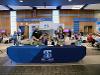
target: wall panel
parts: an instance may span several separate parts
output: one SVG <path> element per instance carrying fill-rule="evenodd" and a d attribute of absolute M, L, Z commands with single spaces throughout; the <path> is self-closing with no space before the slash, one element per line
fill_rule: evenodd
<path fill-rule="evenodd" d="M 10 11 L 0 11 L 0 27 L 1 31 L 2 29 L 6 30 L 6 33 L 9 34 L 10 32 Z"/>

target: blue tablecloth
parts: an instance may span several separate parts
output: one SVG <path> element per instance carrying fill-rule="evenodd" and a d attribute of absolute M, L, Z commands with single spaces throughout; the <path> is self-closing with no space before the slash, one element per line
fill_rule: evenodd
<path fill-rule="evenodd" d="M 18 63 L 62 63 L 71 62 L 75 62 L 81 60 L 86 54 L 86 47 L 82 46 L 61 46 L 63 47 L 54 46 L 50 47 L 46 46 L 41 46 L 37 47 L 33 46 L 12 46 L 7 48 L 7 53 L 10 59 L 15 62 Z"/>

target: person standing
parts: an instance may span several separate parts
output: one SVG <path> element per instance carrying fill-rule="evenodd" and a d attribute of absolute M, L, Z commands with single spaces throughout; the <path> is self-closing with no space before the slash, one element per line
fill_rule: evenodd
<path fill-rule="evenodd" d="M 14 45 L 17 45 L 18 43 L 17 36 L 18 36 L 16 31 L 14 31 L 14 33 L 12 37 L 14 42 Z"/>
<path fill-rule="evenodd" d="M 60 26 L 59 25 L 58 32 L 58 38 L 59 42 L 58 40 L 59 45 L 63 45 L 64 43 L 65 34 L 64 36 L 63 28 Z"/>
<path fill-rule="evenodd" d="M 70 40 L 71 38 L 72 33 L 70 29 L 69 28 L 68 36 Z"/>
<path fill-rule="evenodd" d="M 19 44 L 21 44 L 21 40 L 22 38 L 21 33 L 21 29 L 18 29 L 17 34 L 18 45 Z"/>
<path fill-rule="evenodd" d="M 92 34 L 89 34 L 87 38 L 87 41 L 93 46 L 94 46 L 95 40 L 96 39 L 94 39 Z"/>

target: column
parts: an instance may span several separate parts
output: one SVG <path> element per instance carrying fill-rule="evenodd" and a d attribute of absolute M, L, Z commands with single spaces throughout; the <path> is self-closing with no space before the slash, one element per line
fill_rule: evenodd
<path fill-rule="evenodd" d="M 16 16 L 16 11 L 10 11 L 10 21 L 11 33 L 9 34 L 13 35 L 14 31 L 17 31 L 17 27 Z"/>

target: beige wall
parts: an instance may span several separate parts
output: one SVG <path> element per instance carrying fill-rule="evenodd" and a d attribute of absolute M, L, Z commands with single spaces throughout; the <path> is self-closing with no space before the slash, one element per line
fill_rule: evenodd
<path fill-rule="evenodd" d="M 6 33 L 9 34 L 10 32 L 10 12 L 8 11 L 0 11 L 0 31 L 2 29 L 6 30 Z"/>
<path fill-rule="evenodd" d="M 64 23 L 62 24 L 73 27 L 73 18 L 76 18 L 74 17 L 79 18 L 95 18 L 93 17 L 98 18 L 100 18 L 100 11 L 96 12 L 95 12 L 92 10 L 60 10 L 60 19 L 60 23 Z M 46 18 L 52 18 L 52 10 L 36 10 L 38 11 L 30 10 L 25 10 L 21 11 L 17 11 L 17 17 L 20 18 L 37 18 L 46 17 L 44 18 L 48 17 Z M 8 32 L 6 33 L 10 33 L 10 11 L 0 11 L 0 29 L 4 29 L 3 28 Z M 80 30 L 83 30 L 83 26 L 86 25 L 92 25 L 94 28 L 95 29 L 96 26 L 95 23 L 89 22 L 84 22 L 80 23 Z M 61 16 L 62 15 L 66 15 L 67 14 L 87 14 L 87 16 L 83 16 L 85 15 L 82 16 L 83 15 L 80 16 Z M 24 25 L 28 25 L 31 23 L 29 22 L 27 23 L 28 22 L 23 22 Z M 21 25 L 21 22 L 17 22 L 17 25 Z M 39 23 L 37 22 L 31 22 L 32 23 Z M 88 15 L 90 14 L 95 14 L 93 15 Z M 94 32 L 95 30 L 92 31 Z"/>
<path fill-rule="evenodd" d="M 95 15 L 94 13 L 95 18 L 100 18 L 100 11 L 95 11 Z"/>

